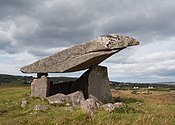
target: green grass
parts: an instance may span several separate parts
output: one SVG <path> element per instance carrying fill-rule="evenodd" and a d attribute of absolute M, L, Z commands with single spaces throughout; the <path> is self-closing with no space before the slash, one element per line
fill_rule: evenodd
<path fill-rule="evenodd" d="M 161 92 L 156 91 L 149 95 L 139 94 L 137 95 L 133 94 L 129 91 L 119 91 L 119 93 L 113 94 L 115 102 L 122 102 L 125 104 L 121 107 L 117 107 L 114 111 L 109 113 L 100 108 L 95 111 L 95 115 L 91 116 L 87 116 L 78 108 L 73 111 L 68 111 L 66 106 L 55 106 L 49 105 L 47 101 L 39 98 L 34 98 L 30 97 L 30 87 L 14 87 L 0 86 L 0 125 L 57 125 L 115 125 L 175 125 L 175 92 L 167 92 L 159 91 Z M 42 104 L 48 107 L 48 111 L 34 111 L 33 106 L 37 104 Z M 21 102 L 24 97 L 28 103 L 26 108 L 21 108 Z"/>

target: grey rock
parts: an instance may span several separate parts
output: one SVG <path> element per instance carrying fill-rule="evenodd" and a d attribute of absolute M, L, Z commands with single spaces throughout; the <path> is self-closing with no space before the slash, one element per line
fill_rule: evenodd
<path fill-rule="evenodd" d="M 88 82 L 89 74 L 89 70 L 88 70 L 80 76 L 72 85 L 71 90 L 71 92 L 82 91 L 85 99 L 88 99 L 89 98 L 88 89 Z"/>
<path fill-rule="evenodd" d="M 102 102 L 97 99 L 97 98 L 90 94 L 89 97 L 89 99 L 93 99 L 96 103 L 97 107 L 98 107 L 103 104 Z"/>
<path fill-rule="evenodd" d="M 21 107 L 24 108 L 26 107 L 27 103 L 27 102 L 24 98 L 21 103 Z"/>
<path fill-rule="evenodd" d="M 134 39 L 127 36 L 115 34 L 108 34 L 110 35 L 105 35 L 98 37 L 83 44 L 74 46 L 57 53 L 49 57 L 42 59 L 31 64 L 21 68 L 21 72 L 26 73 L 49 73 L 68 72 L 77 71 L 81 70 L 86 69 L 94 65 L 96 65 L 100 63 L 112 55 L 124 49 L 129 46 L 139 45 L 138 44 L 140 43 L 138 41 Z"/>
<path fill-rule="evenodd" d="M 86 115 L 91 116 L 94 114 L 94 111 L 97 107 L 97 105 L 95 101 L 93 101 L 95 100 L 91 98 L 84 101 L 81 101 L 80 106 L 82 110 Z"/>
<path fill-rule="evenodd" d="M 90 70 L 89 75 L 88 82 L 89 86 L 88 87 L 88 94 L 93 96 L 97 98 L 100 101 L 105 104 L 106 103 L 112 102 L 113 101 L 112 99 L 112 95 L 110 89 L 109 80 L 107 70 L 107 68 L 102 66 L 94 66 L 89 69 Z"/>
<path fill-rule="evenodd" d="M 112 102 L 112 95 L 110 90 L 109 81 L 108 77 L 107 68 L 102 66 L 93 66 L 79 77 L 72 85 L 71 91 L 73 92 L 76 91 L 82 91 L 85 98 L 85 99 L 90 98 L 92 98 L 98 102 L 99 104 Z"/>
<path fill-rule="evenodd" d="M 34 112 L 30 112 L 29 115 L 32 116 L 36 116 L 38 112 L 36 111 Z"/>
<path fill-rule="evenodd" d="M 49 96 L 49 86 L 50 82 L 49 84 L 49 78 L 46 78 L 48 77 L 44 75 L 39 78 L 33 79 L 32 83 L 31 84 L 31 96 L 36 97 L 40 97 L 44 98 L 48 96 Z"/>
<path fill-rule="evenodd" d="M 73 107 L 77 107 L 80 106 L 80 102 L 85 100 L 82 92 L 81 91 L 78 91 L 71 93 L 67 95 L 61 94 L 60 93 L 46 98 L 49 102 L 51 104 L 57 104 L 70 106 L 71 104 Z"/>
<path fill-rule="evenodd" d="M 56 104 L 63 105 L 69 102 L 69 97 L 63 94 L 60 93 L 52 96 L 50 96 L 46 98 L 49 102 L 49 104 Z"/>
<path fill-rule="evenodd" d="M 39 104 L 35 105 L 33 108 L 33 110 L 38 111 L 45 111 L 49 108 L 47 106 Z"/>
<path fill-rule="evenodd" d="M 64 109 L 69 112 L 73 112 L 74 111 L 73 107 L 65 107 Z"/>
<path fill-rule="evenodd" d="M 113 104 L 115 108 L 118 107 L 119 107 L 123 105 L 125 105 L 121 102 L 117 102 Z"/>
<path fill-rule="evenodd" d="M 102 107 L 105 111 L 110 112 L 112 112 L 115 108 L 115 107 L 112 103 L 108 103 L 103 105 L 102 106 Z"/>
<path fill-rule="evenodd" d="M 75 107 L 80 106 L 80 102 L 85 100 L 82 92 L 80 91 L 79 91 L 66 95 L 69 97 L 70 101 L 71 102 L 73 107 Z"/>

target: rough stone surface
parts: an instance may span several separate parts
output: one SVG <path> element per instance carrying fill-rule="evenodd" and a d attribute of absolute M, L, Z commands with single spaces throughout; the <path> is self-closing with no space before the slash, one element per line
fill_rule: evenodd
<path fill-rule="evenodd" d="M 96 102 L 97 106 L 98 107 L 103 104 L 102 102 L 92 95 L 90 93 L 89 98 L 90 99 L 92 99 Z"/>
<path fill-rule="evenodd" d="M 84 101 L 81 101 L 80 106 L 82 110 L 86 115 L 91 116 L 94 114 L 94 111 L 97 107 L 97 105 L 95 101 L 93 101 L 95 100 L 91 98 Z"/>
<path fill-rule="evenodd" d="M 110 112 L 112 112 L 115 108 L 115 107 L 112 103 L 108 103 L 103 105 L 102 106 L 102 107 L 105 111 Z"/>
<path fill-rule="evenodd" d="M 107 58 L 125 48 L 129 46 L 139 45 L 138 44 L 140 43 L 138 41 L 134 39 L 127 36 L 115 34 L 111 34 L 107 35 L 104 35 L 80 45 L 77 45 L 57 53 L 47 58 L 42 59 L 20 69 L 22 73 L 50 73 L 55 72 L 53 73 L 62 72 L 68 72 L 77 71 L 81 70 L 86 69 L 94 65 L 96 65 L 103 61 Z"/>
<path fill-rule="evenodd" d="M 119 107 L 123 105 L 125 105 L 121 102 L 117 102 L 113 104 L 115 107 Z"/>
<path fill-rule="evenodd" d="M 90 71 L 88 81 L 89 86 L 88 87 L 88 94 L 90 94 L 95 97 L 100 101 L 104 103 L 107 103 L 112 102 L 112 95 L 110 89 L 109 81 L 108 77 L 107 68 L 102 66 L 94 66 L 90 68 Z"/>
<path fill-rule="evenodd" d="M 49 78 L 48 80 L 47 76 L 43 76 L 45 75 L 41 76 L 41 78 L 39 78 L 33 79 L 32 83 L 31 84 L 31 96 L 37 97 L 41 97 L 45 98 L 45 97 L 49 96 Z"/>
<path fill-rule="evenodd" d="M 82 91 L 85 99 L 88 99 L 89 98 L 88 89 L 88 84 L 89 70 L 88 70 L 80 76 L 72 85 L 71 92 Z"/>
<path fill-rule="evenodd" d="M 82 92 L 80 91 L 79 91 L 66 95 L 69 97 L 70 101 L 71 102 L 73 107 L 75 107 L 80 106 L 80 102 L 85 100 Z"/>
<path fill-rule="evenodd" d="M 73 107 L 65 107 L 64 109 L 69 112 L 73 112 L 74 111 Z"/>
<path fill-rule="evenodd" d="M 49 104 L 56 104 L 63 105 L 67 103 L 68 101 L 69 103 L 69 99 L 68 96 L 67 96 L 63 94 L 59 94 L 61 93 L 55 95 L 51 96 L 50 96 L 46 98 L 49 102 Z"/>
<path fill-rule="evenodd" d="M 47 106 L 39 104 L 35 105 L 33 108 L 33 110 L 38 111 L 45 111 L 49 108 Z"/>
<path fill-rule="evenodd" d="M 27 102 L 24 98 L 21 103 L 21 107 L 24 108 L 26 107 L 27 103 Z"/>

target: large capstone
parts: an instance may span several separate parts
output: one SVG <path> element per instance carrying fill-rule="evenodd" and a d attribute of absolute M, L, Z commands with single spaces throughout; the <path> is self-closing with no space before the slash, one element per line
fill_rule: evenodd
<path fill-rule="evenodd" d="M 98 37 L 97 38 L 87 42 L 80 45 L 77 45 L 57 53 L 49 57 L 42 59 L 31 64 L 21 68 L 21 72 L 26 73 L 49 73 L 68 72 L 78 71 L 80 70 L 87 69 L 93 65 L 97 65 L 115 53 L 116 53 L 129 46 L 139 45 L 138 44 L 140 43 L 135 39 L 131 38 L 127 36 L 115 34 L 108 34 L 110 35 L 105 35 Z"/>

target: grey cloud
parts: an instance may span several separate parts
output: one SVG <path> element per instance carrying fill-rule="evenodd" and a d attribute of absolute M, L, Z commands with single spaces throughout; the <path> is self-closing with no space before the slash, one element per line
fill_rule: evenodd
<path fill-rule="evenodd" d="M 134 55 L 135 50 L 134 52 L 135 47 L 131 47 L 133 48 L 128 48 L 119 52 L 120 53 L 117 53 L 110 57 L 109 59 L 105 60 L 105 63 L 112 64 L 110 65 L 122 63 L 125 64 L 129 64 L 136 63 L 136 61 L 133 57 L 132 59 L 132 55 Z M 137 48 L 139 47 L 138 45 Z"/>
<path fill-rule="evenodd" d="M 0 15 L 6 14 L 6 15 L 14 17 L 6 20 L 13 20 L 17 28 L 17 30 L 13 33 L 14 38 L 20 45 L 29 46 L 44 46 L 42 47 L 69 46 L 74 44 L 78 44 L 87 40 L 89 40 L 100 34 L 112 33 L 114 32 L 131 35 L 137 38 L 146 43 L 150 41 L 150 37 L 155 38 L 164 35 L 164 37 L 172 34 L 175 29 L 174 22 L 174 2 L 170 1 L 135 1 L 121 0 L 104 2 L 100 0 L 88 1 L 76 1 L 76 3 L 69 0 L 63 1 L 42 1 L 38 0 L 34 2 L 25 0 L 24 1 L 16 0 L 2 0 L 0 5 L 2 6 L 2 10 Z M 22 33 L 15 32 L 21 29 L 17 27 L 21 27 Z M 7 13 L 4 11 L 11 11 L 14 13 Z M 15 17 L 15 14 L 18 14 L 18 17 Z M 49 6 L 49 2 L 53 4 Z M 28 18 L 25 20 L 20 18 Z"/>
<path fill-rule="evenodd" d="M 112 18 L 102 25 L 102 29 L 100 29 L 104 32 L 117 32 L 134 36 L 138 37 L 141 40 L 145 43 L 152 41 L 152 39 L 158 38 L 161 39 L 165 37 L 173 36 L 173 33 L 175 29 L 174 20 L 175 22 L 175 12 L 174 14 L 175 9 L 174 8 L 175 2 L 169 1 L 169 4 L 168 1 L 152 1 L 150 2 L 146 1 L 146 5 L 143 1 L 138 2 L 137 0 L 137 3 L 131 3 L 132 8 L 130 11 L 130 8 L 124 9 L 125 11 L 121 13 L 120 11 L 115 14 Z M 141 2 L 142 4 L 139 3 Z"/>
<path fill-rule="evenodd" d="M 0 0 L 0 31 L 4 32 L 3 36 L 0 33 L 0 46 L 1 52 L 3 51 L 11 54 L 27 52 L 32 58 L 41 58 L 52 54 L 58 51 L 60 47 L 69 47 L 73 45 L 82 43 L 92 39 L 102 34 L 113 33 L 125 34 L 135 38 L 141 41 L 141 45 L 136 47 L 129 48 L 113 56 L 103 63 L 108 65 L 125 64 L 122 68 L 117 68 L 122 72 L 115 71 L 112 73 L 118 73 L 111 76 L 112 78 L 123 79 L 128 79 L 132 80 L 139 79 L 140 81 L 145 79 L 152 80 L 154 75 L 158 77 L 169 76 L 173 75 L 174 73 L 171 67 L 169 68 L 163 67 L 164 63 L 159 65 L 163 68 L 155 69 L 150 66 L 168 60 L 173 60 L 174 54 L 165 53 L 163 56 L 161 53 L 157 55 L 145 55 L 156 52 L 155 49 L 161 51 L 162 47 L 165 47 L 164 50 L 171 48 L 167 46 L 157 46 L 150 49 L 152 46 L 158 44 L 152 44 L 144 48 L 148 44 L 164 39 L 166 43 L 169 40 L 174 37 L 175 27 L 175 2 L 172 0 L 155 0 L 153 1 L 149 0 L 145 1 L 135 0 L 136 1 L 128 0 L 110 0 L 106 1 L 102 0 L 78 0 L 74 1 L 70 0 L 28 0 Z M 145 50 L 150 50 L 142 53 L 136 50 Z M 148 68 L 153 69 L 149 71 L 145 70 Z M 170 51 L 175 50 L 172 46 Z M 132 69 L 132 72 L 128 71 Z"/>
<path fill-rule="evenodd" d="M 38 57 L 43 57 L 48 56 L 52 53 L 50 53 L 46 51 L 48 50 L 44 49 L 32 48 L 34 49 L 29 49 L 28 52 Z"/>
<path fill-rule="evenodd" d="M 7 39 L 3 39 L 1 36 L 0 41 L 0 49 L 3 49 L 7 47 L 8 46 L 10 46 L 10 41 Z"/>
<path fill-rule="evenodd" d="M 36 6 L 37 6 L 42 4 L 41 0 L 37 0 L 33 1 L 29 0 L 21 0 L 23 1 L 19 0 L 1 0 L 0 3 L 0 19 L 3 20 L 11 19 L 13 20 L 16 16 L 27 15 L 29 16 L 33 14 L 34 12 L 35 14 Z"/>
<path fill-rule="evenodd" d="M 16 29 L 16 32 L 14 32 L 14 37 L 19 44 L 25 46 L 30 46 L 45 47 L 45 48 L 49 47 L 70 46 L 74 44 L 78 44 L 85 41 L 92 39 L 94 34 L 94 29 L 97 29 L 94 20 L 93 14 L 88 13 L 88 11 L 83 8 L 79 7 L 75 4 L 76 5 L 72 6 L 68 4 L 62 4 L 56 3 L 51 7 L 49 7 L 45 6 L 41 7 L 35 15 L 26 19 L 22 18 L 25 21 L 17 20 L 16 19 L 15 25 L 16 23 L 16 27 L 22 27 Z"/>
<path fill-rule="evenodd" d="M 164 69 L 160 70 L 157 70 L 155 74 L 158 74 L 156 75 L 163 77 L 161 76 L 165 77 L 163 76 L 169 76 L 174 77 L 175 75 L 175 70 L 173 69 Z"/>
<path fill-rule="evenodd" d="M 16 53 L 15 52 L 15 48 L 13 48 L 11 38 L 10 40 L 9 36 L 7 36 L 4 32 L 0 31 L 0 49 L 1 51 L 5 51 L 10 54 Z"/>
<path fill-rule="evenodd" d="M 149 2 L 151 1 L 143 2 L 139 1 L 135 2 L 123 0 L 114 1 L 112 0 L 105 2 L 99 0 L 89 1 L 76 1 L 76 3 L 69 0 L 63 1 L 42 1 L 38 0 L 34 2 L 24 1 L 15 0 L 15 2 L 11 0 L 7 1 L 0 1 L 2 2 L 1 6 L 5 5 L 2 9 L 7 11 L 6 7 L 10 6 L 14 14 L 13 19 L 7 19 L 14 21 L 16 28 L 13 33 L 13 37 L 17 42 L 17 46 L 29 47 L 36 46 L 40 48 L 51 48 L 63 46 L 69 46 L 81 43 L 94 38 L 95 37 L 102 34 L 117 32 L 118 33 L 127 34 L 133 36 L 146 43 L 150 41 L 150 37 L 155 38 L 162 35 L 162 34 L 167 35 L 165 34 L 171 35 L 174 28 L 172 25 L 174 20 L 174 7 L 172 2 L 167 2 L 161 1 L 163 3 L 159 5 L 160 1 Z M 15 17 L 15 13 L 19 13 L 17 17 Z M 7 13 L 8 16 L 13 14 Z M 166 7 L 162 5 L 166 3 Z M 50 5 L 48 4 L 53 3 Z"/>

